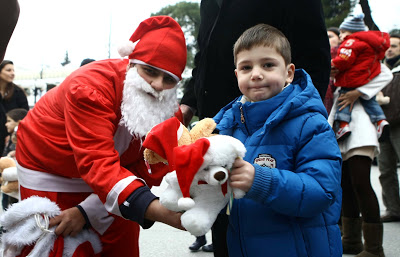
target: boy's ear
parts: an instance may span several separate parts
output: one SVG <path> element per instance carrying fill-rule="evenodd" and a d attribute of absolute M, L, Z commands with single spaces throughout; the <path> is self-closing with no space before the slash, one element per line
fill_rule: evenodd
<path fill-rule="evenodd" d="M 287 76 L 286 83 L 288 84 L 292 82 L 294 78 L 295 69 L 295 65 L 292 63 L 288 65 L 287 68 Z"/>
<path fill-rule="evenodd" d="M 235 73 L 236 78 L 237 76 L 237 69 L 235 69 L 234 71 Z"/>

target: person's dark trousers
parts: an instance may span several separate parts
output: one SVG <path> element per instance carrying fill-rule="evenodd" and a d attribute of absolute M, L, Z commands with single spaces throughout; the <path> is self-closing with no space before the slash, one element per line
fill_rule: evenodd
<path fill-rule="evenodd" d="M 8 208 L 9 202 L 9 196 L 7 194 L 3 193 L 2 194 L 2 206 L 3 210 L 6 210 Z"/>
<path fill-rule="evenodd" d="M 221 212 L 217 217 L 217 218 L 212 227 L 212 240 L 214 251 L 214 256 L 217 257 L 228 257 L 227 238 L 227 231 L 229 220 L 228 221 L 228 216 L 224 213 Z"/>

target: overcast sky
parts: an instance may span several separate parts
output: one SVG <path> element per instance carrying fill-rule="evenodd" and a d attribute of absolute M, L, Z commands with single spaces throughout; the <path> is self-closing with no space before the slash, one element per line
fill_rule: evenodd
<path fill-rule="evenodd" d="M 162 7 L 179 2 L 179 0 L 97 0 L 19 0 L 21 11 L 18 23 L 8 47 L 5 58 L 14 61 L 16 68 L 16 72 L 27 70 L 36 70 L 59 67 L 67 51 L 72 62 L 70 66 L 78 67 L 83 58 L 104 59 L 109 57 L 109 39 L 111 38 L 110 58 L 119 58 L 116 48 L 123 42 L 127 41 L 140 22 L 149 17 L 151 13 L 159 11 Z M 369 0 L 373 18 L 382 31 L 388 31 L 394 28 L 400 28 L 400 0 Z M 201 0 L 190 0 L 195 3 Z"/>

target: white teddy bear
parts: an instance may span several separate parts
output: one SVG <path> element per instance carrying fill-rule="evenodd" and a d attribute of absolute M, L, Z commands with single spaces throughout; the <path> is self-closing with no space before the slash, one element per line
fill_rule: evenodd
<path fill-rule="evenodd" d="M 182 225 L 188 231 L 195 236 L 200 236 L 206 234 L 211 228 L 218 214 L 227 204 L 231 195 L 231 189 L 227 186 L 227 182 L 230 170 L 236 158 L 243 158 L 245 154 L 246 150 L 243 144 L 238 140 L 230 136 L 218 135 L 205 138 L 201 138 L 194 143 L 189 145 L 178 146 L 174 150 L 176 171 L 167 174 L 165 178 L 168 185 L 165 191 L 161 194 L 160 199 L 161 204 L 167 208 L 174 211 L 185 211 L 181 218 Z M 241 190 L 235 189 L 233 193 L 236 199 L 243 197 L 245 193 Z"/>

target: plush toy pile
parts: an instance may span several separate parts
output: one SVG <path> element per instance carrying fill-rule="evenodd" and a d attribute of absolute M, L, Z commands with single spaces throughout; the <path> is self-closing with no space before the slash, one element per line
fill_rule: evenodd
<path fill-rule="evenodd" d="M 168 185 L 164 192 L 160 195 L 160 203 L 172 211 L 184 211 L 181 220 L 182 226 L 193 235 L 198 236 L 206 234 L 211 228 L 218 214 L 227 204 L 232 193 L 237 198 L 244 197 L 244 192 L 240 190 L 231 191 L 227 184 L 229 172 L 236 158 L 243 158 L 246 150 L 243 144 L 238 140 L 232 137 L 223 135 L 213 135 L 212 133 L 216 126 L 215 122 L 211 119 L 201 120 L 190 132 L 174 117 L 152 128 L 144 141 L 145 153 L 145 159 L 151 164 L 159 162 L 168 162 L 171 172 L 164 177 Z"/>
<path fill-rule="evenodd" d="M 1 176 L 0 180 L 1 184 L 1 191 L 13 197 L 18 199 L 19 198 L 18 194 L 19 194 L 18 180 L 16 164 L 14 160 L 11 158 L 7 157 L 3 157 L 1 158 L 0 159 L 0 172 Z"/>

